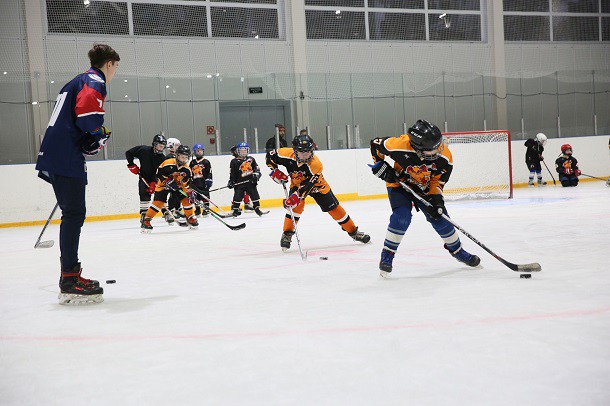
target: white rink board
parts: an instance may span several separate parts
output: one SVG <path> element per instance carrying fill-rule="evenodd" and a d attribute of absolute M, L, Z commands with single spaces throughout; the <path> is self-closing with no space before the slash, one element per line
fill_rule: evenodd
<path fill-rule="evenodd" d="M 127 170 L 125 160 L 113 161 L 96 161 L 88 163 L 89 183 L 87 190 L 87 215 L 93 216 L 137 213 L 139 206 L 137 187 L 138 178 Z M 0 224 L 5 223 L 45 220 L 54 206 L 55 199 L 50 185 L 39 179 L 33 165 L 0 165 L 0 177 L 9 183 L 4 188 L 3 209 L 0 213 Z M 371 163 L 369 149 L 349 150 L 316 151 L 324 166 L 324 174 L 336 194 L 356 193 L 361 196 L 386 194 L 385 185 L 372 175 L 367 164 Z M 583 172 L 590 175 L 604 177 L 610 175 L 610 160 L 607 136 L 549 139 L 546 149 L 547 164 L 553 172 L 554 161 L 560 150 L 560 145 L 567 142 L 573 146 Z M 495 147 L 490 144 L 459 144 L 451 146 L 455 161 L 454 174 L 447 185 L 447 189 L 471 185 L 477 177 L 472 175 L 482 171 L 501 178 L 503 174 L 492 169 L 498 156 L 488 150 Z M 283 190 L 266 176 L 269 172 L 264 163 L 264 154 L 254 154 L 264 176 L 259 183 L 261 200 L 283 198 Z M 513 162 L 513 179 L 515 183 L 527 183 L 528 173 L 524 162 L 525 148 L 521 140 L 512 142 Z M 215 187 L 225 186 L 228 181 L 230 156 L 208 156 L 213 168 Z M 232 197 L 232 191 L 226 189 L 213 193 L 212 199 L 219 204 L 228 205 Z M 543 168 L 544 178 L 550 180 L 547 171 Z M 506 150 L 501 143 L 500 153 Z"/>

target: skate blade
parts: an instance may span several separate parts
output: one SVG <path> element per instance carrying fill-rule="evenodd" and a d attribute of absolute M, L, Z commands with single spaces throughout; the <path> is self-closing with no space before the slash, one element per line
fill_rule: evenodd
<path fill-rule="evenodd" d="M 289 248 L 283 247 L 281 247 L 283 253 L 284 251 L 284 253 L 288 252 Z"/>
<path fill-rule="evenodd" d="M 190 230 L 198 230 L 198 226 L 193 226 L 189 225 L 188 228 Z"/>
<path fill-rule="evenodd" d="M 149 229 L 141 229 L 141 233 L 145 234 L 149 234 L 153 231 Z"/>
<path fill-rule="evenodd" d="M 61 305 L 86 305 L 102 303 L 104 301 L 103 294 L 87 295 L 60 293 L 58 296 L 60 306 Z"/>
<path fill-rule="evenodd" d="M 380 278 L 383 279 L 391 279 L 391 272 L 381 271 L 380 272 Z"/>

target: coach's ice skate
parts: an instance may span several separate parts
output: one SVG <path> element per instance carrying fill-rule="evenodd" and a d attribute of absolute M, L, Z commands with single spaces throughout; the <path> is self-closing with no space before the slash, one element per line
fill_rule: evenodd
<path fill-rule="evenodd" d="M 285 231 L 282 235 L 281 239 L 280 244 L 281 247 L 283 252 L 287 252 L 290 249 L 291 245 L 292 236 L 294 235 L 294 232 L 289 231 Z"/>
<path fill-rule="evenodd" d="M 381 278 L 389 278 L 393 268 L 392 264 L 395 254 L 395 253 L 386 249 L 382 249 L 381 258 L 379 265 L 380 273 Z"/>
<path fill-rule="evenodd" d="M 86 279 L 81 276 L 81 264 L 77 263 L 70 269 L 62 268 L 61 277 L 59 282 L 60 292 L 58 297 L 59 304 L 68 305 L 94 304 L 103 302 L 103 288 L 99 287 L 99 282 L 94 280 Z"/>
<path fill-rule="evenodd" d="M 480 258 L 476 255 L 471 254 L 464 250 L 461 244 L 456 250 L 452 252 L 445 243 L 444 248 L 447 249 L 451 254 L 451 255 L 459 261 L 469 266 L 474 267 L 478 266 L 480 263 Z"/>
<path fill-rule="evenodd" d="M 361 242 L 365 244 L 369 242 L 370 240 L 370 236 L 362 232 L 358 231 L 358 227 L 351 233 L 349 233 L 349 236 L 353 238 L 353 240 L 357 242 Z"/>

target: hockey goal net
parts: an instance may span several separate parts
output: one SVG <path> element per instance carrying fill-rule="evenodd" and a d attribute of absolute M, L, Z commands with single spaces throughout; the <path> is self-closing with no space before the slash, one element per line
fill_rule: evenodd
<path fill-rule="evenodd" d="M 444 190 L 444 196 L 451 200 L 469 198 L 475 199 L 482 198 L 512 198 L 513 192 L 511 154 L 511 136 L 509 130 L 494 130 L 492 131 L 453 132 L 443 133 L 445 144 L 449 146 L 453 157 L 453 167 L 452 174 Z"/>

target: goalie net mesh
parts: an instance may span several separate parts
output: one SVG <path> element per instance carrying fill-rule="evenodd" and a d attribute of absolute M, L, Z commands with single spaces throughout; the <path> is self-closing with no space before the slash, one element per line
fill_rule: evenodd
<path fill-rule="evenodd" d="M 511 136 L 509 130 L 494 130 L 489 131 L 455 132 L 443 133 L 445 144 L 449 146 L 453 159 L 453 170 L 450 178 L 444 190 L 444 195 L 448 200 L 490 198 L 512 198 L 513 194 L 511 152 Z"/>

